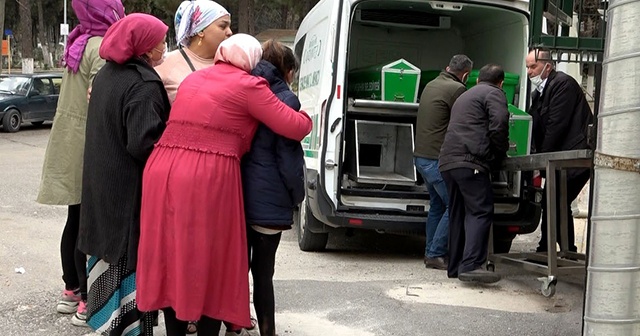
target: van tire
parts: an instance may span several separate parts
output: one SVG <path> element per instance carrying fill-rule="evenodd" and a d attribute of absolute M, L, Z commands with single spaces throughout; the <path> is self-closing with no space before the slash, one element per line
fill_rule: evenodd
<path fill-rule="evenodd" d="M 307 223 L 321 224 L 312 214 L 308 206 L 304 203 L 299 206 L 299 208 L 294 215 L 294 224 L 296 231 L 300 250 L 307 252 L 317 252 L 325 250 L 328 240 L 328 233 L 314 233 L 309 230 Z"/>

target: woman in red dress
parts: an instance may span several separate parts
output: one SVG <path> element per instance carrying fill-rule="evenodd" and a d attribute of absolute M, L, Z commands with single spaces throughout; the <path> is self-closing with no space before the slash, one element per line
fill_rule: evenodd
<path fill-rule="evenodd" d="M 240 166 L 240 158 L 249 150 L 253 136 L 259 123 L 263 123 L 277 134 L 299 141 L 311 131 L 312 123 L 306 113 L 297 112 L 280 101 L 271 91 L 266 80 L 249 74 L 261 59 L 262 49 L 260 43 L 249 35 L 237 34 L 221 43 L 216 56 L 216 64 L 212 67 L 194 72 L 182 82 L 170 114 L 166 129 L 148 161 L 144 172 L 137 286 L 137 300 L 139 308 L 144 311 L 160 309 L 164 312 L 168 336 L 183 335 L 188 321 L 199 321 L 199 335 L 217 335 L 222 320 L 244 327 L 250 327 L 247 243 Z"/>

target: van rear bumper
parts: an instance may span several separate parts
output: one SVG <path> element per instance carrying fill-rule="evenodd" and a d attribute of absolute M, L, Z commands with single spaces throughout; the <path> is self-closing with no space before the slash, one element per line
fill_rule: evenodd
<path fill-rule="evenodd" d="M 329 216 L 323 218 L 324 225 L 319 221 L 314 225 L 307 226 L 310 231 L 317 233 L 327 232 L 331 228 L 347 228 L 368 229 L 386 233 L 410 235 L 425 235 L 425 228 L 426 216 L 422 214 L 417 215 L 405 214 L 398 214 L 394 212 L 380 211 L 372 212 L 366 211 L 351 210 L 339 210 Z M 517 213 L 509 214 L 496 214 L 494 220 L 494 235 L 501 237 L 512 237 L 518 234 L 524 234 L 534 232 L 540 222 L 541 208 L 539 203 L 528 201 L 521 201 Z"/>

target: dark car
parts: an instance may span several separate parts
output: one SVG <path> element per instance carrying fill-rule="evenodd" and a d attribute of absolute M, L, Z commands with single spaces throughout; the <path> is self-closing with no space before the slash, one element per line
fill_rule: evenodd
<path fill-rule="evenodd" d="M 3 132 L 16 132 L 20 129 L 22 122 L 29 122 L 34 125 L 40 125 L 47 121 L 52 121 L 54 117 L 58 100 L 62 78 L 62 73 L 37 73 L 35 74 L 22 74 L 0 75 L 0 120 Z"/>

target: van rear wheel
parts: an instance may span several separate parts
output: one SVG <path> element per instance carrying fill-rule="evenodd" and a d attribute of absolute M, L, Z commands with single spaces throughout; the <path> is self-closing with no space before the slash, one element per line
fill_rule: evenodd
<path fill-rule="evenodd" d="M 308 227 L 308 223 L 316 224 L 320 224 L 316 218 L 314 217 L 306 204 L 302 203 L 299 207 L 294 216 L 294 225 L 296 229 L 299 247 L 302 251 L 311 252 L 324 250 L 328 241 L 328 233 L 315 233 L 310 231 Z"/>

